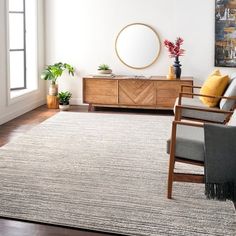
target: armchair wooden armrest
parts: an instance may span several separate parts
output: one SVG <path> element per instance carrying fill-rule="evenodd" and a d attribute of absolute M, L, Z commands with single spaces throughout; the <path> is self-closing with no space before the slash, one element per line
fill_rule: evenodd
<path fill-rule="evenodd" d="M 182 99 L 183 96 L 185 96 L 183 95 L 192 97 L 194 96 L 205 97 L 212 98 L 225 99 L 236 100 L 236 96 L 229 97 L 223 96 L 218 96 L 206 95 L 202 94 L 194 93 L 180 92 L 179 94 L 178 105 L 181 105 Z"/>
<path fill-rule="evenodd" d="M 224 123 L 226 123 L 228 122 L 230 118 L 233 113 L 233 111 L 229 111 L 221 110 L 217 108 L 207 108 L 197 107 L 185 105 L 176 105 L 175 110 L 175 121 L 180 121 L 182 116 L 182 111 L 183 109 L 196 111 L 200 111 L 212 113 L 225 114 L 226 116 Z M 213 123 L 217 123 L 219 122 L 211 121 L 207 121 Z"/>
<path fill-rule="evenodd" d="M 175 127 L 178 125 L 192 126 L 195 127 L 202 127 L 205 125 L 201 122 L 198 122 L 197 124 L 197 122 L 183 121 L 174 120 L 172 123 Z"/>

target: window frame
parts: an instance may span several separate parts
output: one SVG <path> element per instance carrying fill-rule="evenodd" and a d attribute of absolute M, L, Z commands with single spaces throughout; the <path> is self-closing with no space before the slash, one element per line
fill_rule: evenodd
<path fill-rule="evenodd" d="M 23 14 L 23 47 L 21 50 L 20 48 L 16 49 L 11 49 L 9 43 L 9 48 L 8 50 L 9 54 L 9 58 L 11 56 L 11 52 L 19 52 L 17 51 L 23 52 L 24 67 L 23 69 L 24 73 L 24 77 L 23 85 L 24 83 L 23 87 L 11 87 L 11 84 L 10 87 L 10 91 L 26 89 L 27 87 L 27 83 L 26 62 L 27 58 L 26 57 L 26 15 L 25 8 L 26 10 L 25 4 L 25 0 L 21 0 L 23 1 L 23 11 L 10 11 L 8 8 L 8 19 L 10 18 L 10 14 Z M 8 41 L 9 42 L 10 42 L 10 36 L 9 34 Z M 11 65 L 10 66 L 10 61 L 9 64 L 9 69 Z M 9 3 L 9 1 L 11 0 L 8 0 L 8 5 Z M 10 77 L 9 79 L 11 79 L 11 74 Z M 10 23 L 9 26 L 7 27 L 10 27 Z"/>

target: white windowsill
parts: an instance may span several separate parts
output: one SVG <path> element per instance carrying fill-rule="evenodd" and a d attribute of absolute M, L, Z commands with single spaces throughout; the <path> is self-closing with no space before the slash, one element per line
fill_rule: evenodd
<path fill-rule="evenodd" d="M 8 101 L 8 105 L 11 105 L 17 103 L 26 99 L 30 99 L 31 97 L 31 95 L 36 94 L 39 92 L 38 89 L 34 89 L 30 88 L 32 89 L 26 89 L 10 91 Z"/>
<path fill-rule="evenodd" d="M 21 96 L 32 92 L 36 90 L 34 89 L 21 89 L 19 90 L 12 90 L 10 93 L 10 98 L 13 99 L 17 97 L 20 97 Z"/>

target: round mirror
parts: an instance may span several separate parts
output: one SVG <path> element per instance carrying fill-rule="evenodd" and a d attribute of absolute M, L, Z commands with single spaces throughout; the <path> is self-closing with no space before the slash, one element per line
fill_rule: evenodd
<path fill-rule="evenodd" d="M 154 29 L 149 26 L 145 24 L 139 23 L 135 23 L 125 26 L 119 33 L 116 39 L 115 47 L 117 55 L 121 62 L 127 66 L 136 69 L 142 69 L 151 66 L 157 59 L 159 55 L 160 49 L 160 41 L 158 36 Z"/>

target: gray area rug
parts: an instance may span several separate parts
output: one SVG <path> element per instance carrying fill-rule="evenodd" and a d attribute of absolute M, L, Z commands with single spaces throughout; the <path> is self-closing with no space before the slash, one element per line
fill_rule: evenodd
<path fill-rule="evenodd" d="M 231 202 L 220 202 L 206 199 L 204 195 L 204 186 L 200 184 L 190 184 L 184 183 L 174 184 L 173 200 L 166 199 L 168 163 L 168 156 L 166 152 L 166 140 L 170 134 L 172 117 L 164 116 L 85 113 L 62 112 L 57 114 L 0 149 L 0 216 L 93 230 L 131 235 L 235 235 L 236 229 L 236 216 Z"/>

